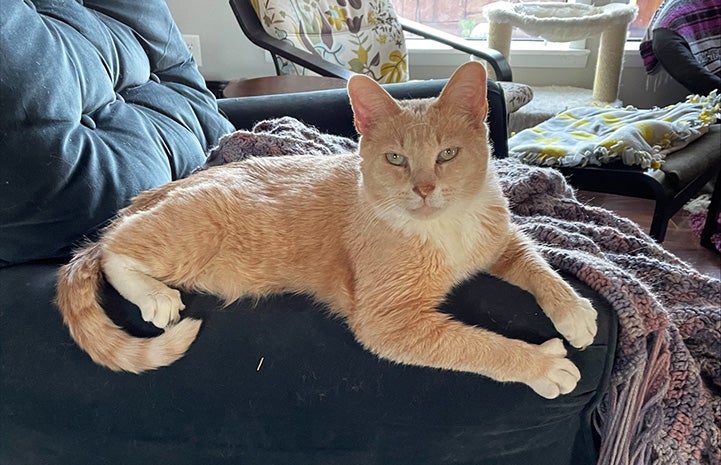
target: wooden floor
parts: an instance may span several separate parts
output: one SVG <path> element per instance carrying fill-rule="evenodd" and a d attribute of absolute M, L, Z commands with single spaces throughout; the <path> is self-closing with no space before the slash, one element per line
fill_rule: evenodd
<path fill-rule="evenodd" d="M 703 247 L 699 244 L 699 239 L 689 227 L 686 221 L 687 214 L 682 209 L 670 220 L 663 247 L 684 261 L 690 264 L 699 271 L 717 279 L 721 279 L 721 255 Z M 578 191 L 577 198 L 582 202 L 587 204 L 606 208 L 637 223 L 648 233 L 652 219 L 654 202 L 650 200 L 633 198 L 592 192 Z"/>

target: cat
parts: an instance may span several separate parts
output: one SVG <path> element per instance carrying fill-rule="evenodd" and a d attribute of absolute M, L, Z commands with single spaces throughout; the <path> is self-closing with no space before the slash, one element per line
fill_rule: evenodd
<path fill-rule="evenodd" d="M 114 370 L 138 373 L 170 364 L 182 357 L 200 330 L 200 321 L 179 316 L 184 307 L 177 288 L 216 295 L 229 303 L 243 296 L 260 297 L 279 292 L 301 292 L 329 305 L 332 312 L 343 317 L 359 342 L 372 353 L 395 362 L 476 373 L 503 382 L 522 382 L 544 397 L 553 398 L 573 390 L 581 376 L 558 337 L 537 346 L 465 324 L 435 310 L 452 287 L 482 270 L 531 292 L 560 333 L 576 348 L 591 345 L 596 332 L 596 311 L 551 269 L 527 238 L 511 223 L 508 204 L 499 186 L 490 155 L 487 128 L 486 72 L 482 64 L 470 62 L 457 69 L 436 99 L 396 101 L 373 80 L 359 74 L 348 81 L 348 92 L 360 141 L 358 153 L 318 157 L 308 156 L 258 157 L 209 169 L 138 195 L 103 232 L 99 240 L 84 247 L 59 271 L 56 302 L 74 340 L 97 362 Z M 138 306 L 144 319 L 166 331 L 155 338 L 134 338 L 113 324 L 96 300 L 102 276 L 125 298 Z"/>

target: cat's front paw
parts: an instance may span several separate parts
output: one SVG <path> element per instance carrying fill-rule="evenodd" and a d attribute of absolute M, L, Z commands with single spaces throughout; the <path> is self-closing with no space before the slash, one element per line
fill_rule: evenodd
<path fill-rule="evenodd" d="M 592 306 L 589 300 L 579 297 L 576 301 L 569 304 L 570 307 L 568 311 L 564 312 L 564 317 L 554 321 L 555 327 L 566 339 L 574 347 L 582 349 L 593 343 L 597 330 L 597 312 Z"/>
<path fill-rule="evenodd" d="M 540 353 L 538 356 L 538 362 L 542 368 L 542 375 L 526 383 L 537 393 L 544 398 L 552 399 L 557 397 L 562 394 L 566 394 L 572 391 L 576 386 L 581 376 L 580 372 L 576 366 L 566 357 L 566 350 L 561 340 L 557 338 L 548 341 L 538 346 Z"/>
<path fill-rule="evenodd" d="M 149 322 L 161 329 L 178 322 L 180 318 L 180 313 L 185 307 L 181 299 L 179 291 L 165 286 L 163 286 L 145 295 L 142 301 L 138 303 L 144 321 Z"/>

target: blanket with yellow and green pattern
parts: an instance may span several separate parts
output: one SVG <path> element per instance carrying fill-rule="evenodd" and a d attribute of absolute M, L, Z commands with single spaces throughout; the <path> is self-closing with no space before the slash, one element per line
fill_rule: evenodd
<path fill-rule="evenodd" d="M 689 96 L 685 101 L 662 108 L 649 109 L 601 107 L 580 107 L 568 110 L 534 127 L 521 131 L 509 139 L 509 155 L 526 163 L 545 166 L 570 166 L 601 165 L 619 161 L 624 164 L 644 168 L 659 168 L 667 154 L 684 147 L 707 132 L 709 126 L 720 118 L 721 98 L 715 91 L 707 96 Z"/>

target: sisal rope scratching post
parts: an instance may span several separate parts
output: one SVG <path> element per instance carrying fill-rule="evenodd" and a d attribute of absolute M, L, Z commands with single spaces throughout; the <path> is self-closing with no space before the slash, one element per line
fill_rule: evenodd
<path fill-rule="evenodd" d="M 488 36 L 488 41 L 489 47 L 498 51 L 508 60 L 510 56 L 510 48 L 512 37 L 513 26 L 509 23 L 503 22 L 495 22 L 491 21 L 489 25 Z"/>
<path fill-rule="evenodd" d="M 603 102 L 614 102 L 618 97 L 620 80 L 623 58 L 624 46 L 626 38 L 626 34 L 628 23 L 624 24 L 614 24 L 605 29 L 601 34 L 598 59 L 596 65 L 593 86 L 593 99 Z"/>
<path fill-rule="evenodd" d="M 628 25 L 635 17 L 638 9 L 634 6 L 614 3 L 599 7 L 582 4 L 570 4 L 557 2 L 512 4 L 507 2 L 495 2 L 484 7 L 484 13 L 489 21 L 489 47 L 497 50 L 510 59 L 510 51 L 512 28 L 517 27 L 530 35 L 539 37 L 551 42 L 569 42 L 600 35 L 601 39 L 596 65 L 593 89 L 593 99 L 600 102 L 615 102 L 618 97 L 624 47 Z"/>

